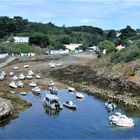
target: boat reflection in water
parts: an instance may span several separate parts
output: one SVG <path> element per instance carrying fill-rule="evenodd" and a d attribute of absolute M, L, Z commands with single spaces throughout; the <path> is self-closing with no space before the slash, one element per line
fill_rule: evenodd
<path fill-rule="evenodd" d="M 59 114 L 61 110 L 59 109 L 55 109 L 57 110 L 52 109 L 49 107 L 44 105 L 44 108 L 46 112 L 49 116 L 59 116 Z"/>

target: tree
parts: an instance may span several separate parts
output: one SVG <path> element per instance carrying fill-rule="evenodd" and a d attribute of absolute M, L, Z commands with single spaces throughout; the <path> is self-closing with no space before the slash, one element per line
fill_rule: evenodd
<path fill-rule="evenodd" d="M 131 26 L 127 26 L 127 27 L 121 30 L 120 29 L 121 35 L 120 36 L 121 40 L 125 40 L 130 38 L 136 36 L 137 32 L 133 29 L 132 30 Z"/>
<path fill-rule="evenodd" d="M 42 48 L 47 48 L 48 44 L 49 46 L 49 41 L 48 36 L 42 33 L 34 33 L 34 34 L 30 36 L 29 41 L 30 46 L 31 45 L 35 44 L 33 45 L 37 45 L 41 47 Z"/>
<path fill-rule="evenodd" d="M 102 51 L 103 50 L 106 49 L 107 53 L 115 52 L 116 51 L 115 44 L 113 42 L 106 40 L 103 41 L 98 44 L 98 45 Z"/>

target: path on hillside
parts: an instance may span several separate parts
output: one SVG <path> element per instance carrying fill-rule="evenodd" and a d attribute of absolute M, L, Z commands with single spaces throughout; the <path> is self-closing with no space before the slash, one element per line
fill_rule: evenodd
<path fill-rule="evenodd" d="M 7 65 L 11 62 L 17 58 L 15 57 L 9 57 L 7 60 L 1 63 L 0 64 L 0 68 L 1 68 Z"/>

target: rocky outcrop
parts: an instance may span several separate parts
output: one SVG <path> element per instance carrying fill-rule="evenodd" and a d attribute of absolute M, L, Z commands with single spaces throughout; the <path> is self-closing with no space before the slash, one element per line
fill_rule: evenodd
<path fill-rule="evenodd" d="M 110 65 L 102 66 L 103 68 L 104 66 L 104 70 L 100 70 L 101 68 L 101 66 L 96 67 L 91 66 L 93 65 L 86 64 L 88 65 L 72 65 L 65 68 L 55 70 L 50 73 L 50 74 L 58 80 L 65 83 L 77 88 L 80 88 L 80 90 L 85 91 L 98 97 L 104 99 L 112 98 L 115 101 L 119 103 L 121 103 L 125 106 L 129 106 L 131 108 L 135 110 L 140 108 L 140 84 L 137 83 L 129 79 L 125 74 L 126 73 L 127 75 L 129 74 L 121 70 L 119 71 L 112 71 L 113 67 Z M 108 69 L 106 68 L 109 67 Z"/>
<path fill-rule="evenodd" d="M 1 98 L 0 99 L 0 120 L 3 119 L 8 116 L 12 113 L 12 108 L 11 110 L 12 106 L 11 104 L 8 100 Z"/>

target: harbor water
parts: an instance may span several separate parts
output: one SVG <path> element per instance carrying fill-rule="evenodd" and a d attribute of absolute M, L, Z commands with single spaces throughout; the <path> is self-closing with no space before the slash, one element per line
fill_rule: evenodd
<path fill-rule="evenodd" d="M 82 100 L 76 98 L 74 93 L 70 93 L 64 89 L 60 89 L 58 95 L 62 103 L 68 100 L 72 100 L 77 106 L 77 110 L 71 110 L 63 106 L 63 110 L 57 111 L 52 110 L 48 107 L 44 107 L 42 101 L 45 96 L 46 91 L 42 91 L 40 95 L 36 95 L 32 93 L 28 93 L 26 96 L 18 95 L 22 98 L 27 101 L 32 103 L 32 107 L 19 114 L 19 117 L 0 127 L 0 139 L 57 139 L 112 139 L 129 139 L 140 138 L 140 117 L 129 116 L 133 118 L 136 125 L 132 128 L 124 128 L 112 126 L 107 118 L 114 112 L 109 113 L 105 108 L 105 102 L 94 97 L 89 95 L 85 94 L 85 98 Z M 121 112 L 126 113 L 122 109 L 118 108 Z"/>

